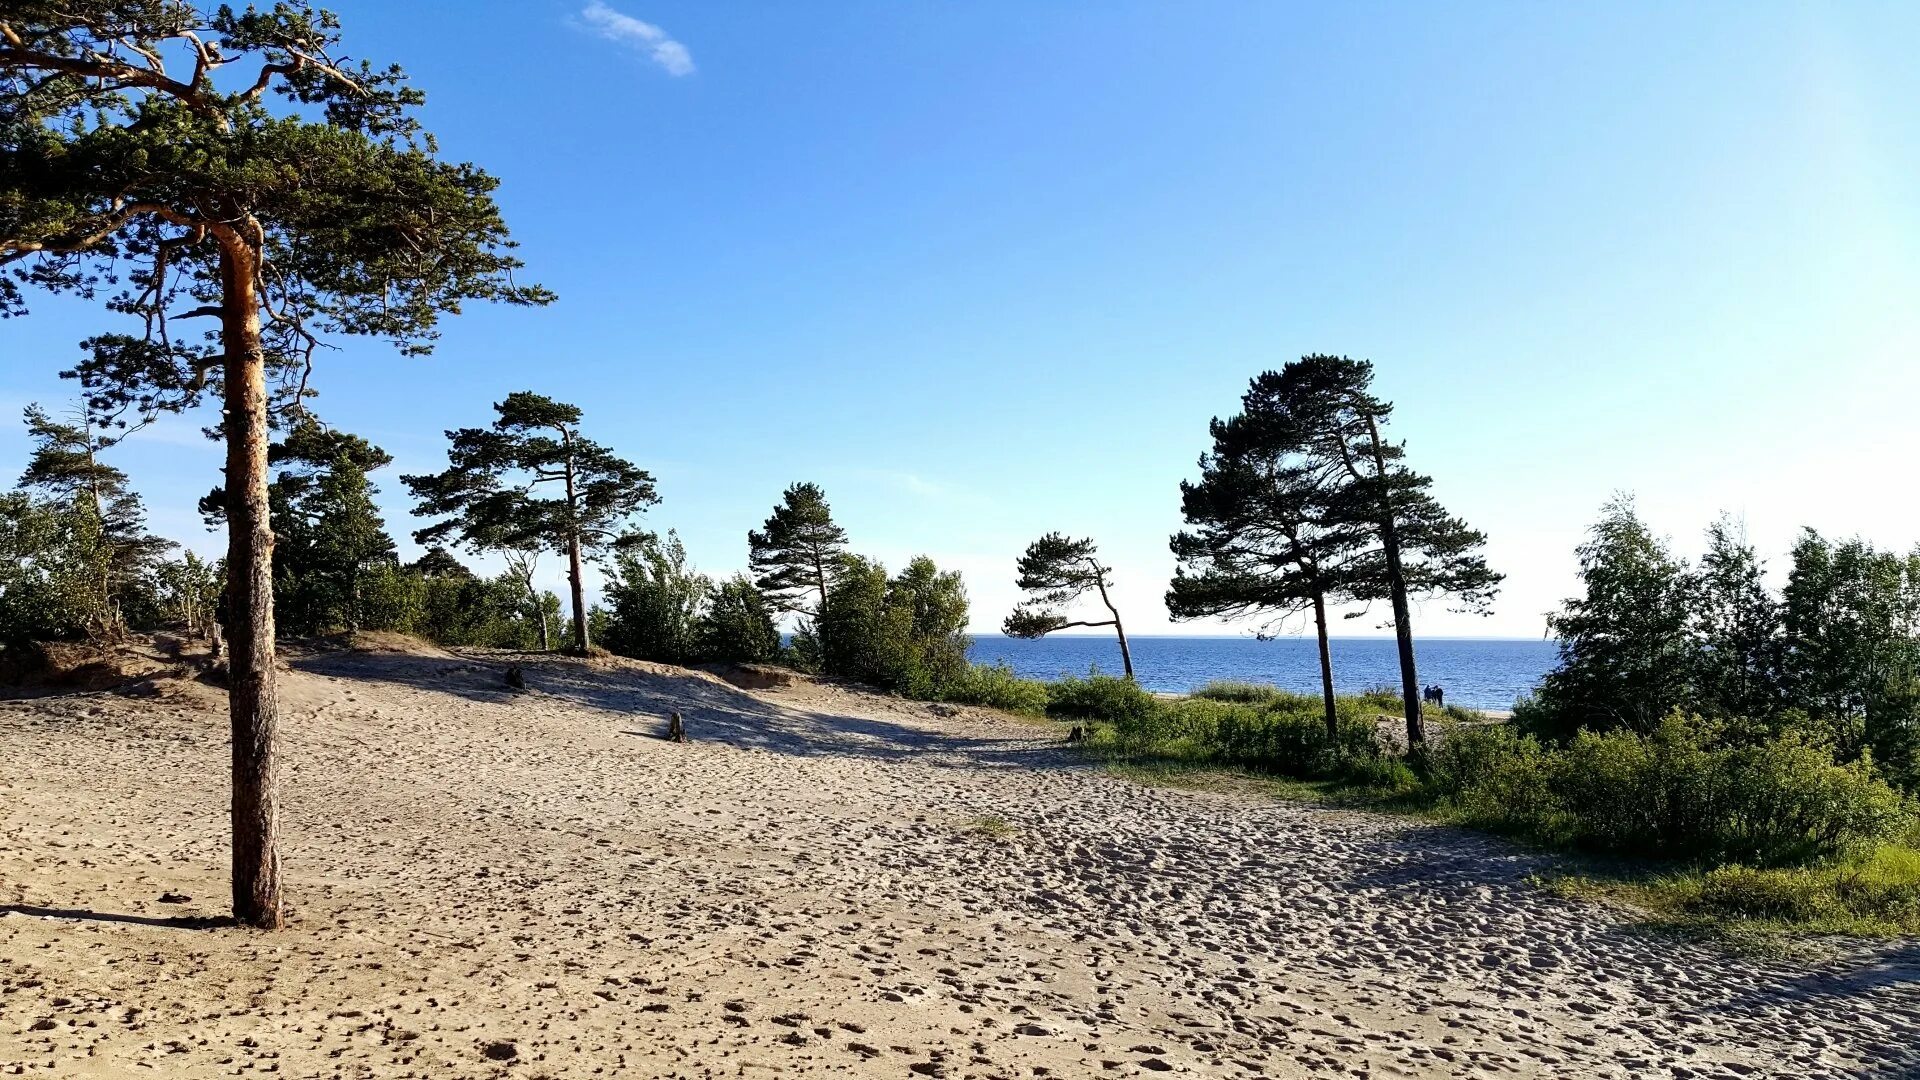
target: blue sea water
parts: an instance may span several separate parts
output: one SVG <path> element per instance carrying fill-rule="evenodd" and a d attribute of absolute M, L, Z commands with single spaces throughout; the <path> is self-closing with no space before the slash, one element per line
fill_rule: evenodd
<path fill-rule="evenodd" d="M 1304 693 L 1320 692 L 1317 645 L 1313 638 L 1284 637 L 1264 642 L 1252 637 L 1150 636 L 1129 638 L 1137 680 L 1149 691 L 1185 693 L 1213 680 L 1258 682 Z M 1433 638 L 1415 641 L 1421 684 L 1443 686 L 1448 704 L 1503 710 L 1532 689 L 1557 662 L 1557 642 L 1546 640 Z M 1033 640 L 984 635 L 974 639 L 969 658 L 978 663 L 1003 663 L 1024 678 L 1046 679 L 1086 674 L 1093 665 L 1109 675 L 1123 671 L 1117 643 L 1111 636 L 1055 635 Z M 1330 643 L 1337 692 L 1346 693 L 1400 684 L 1396 644 L 1392 638 L 1335 638 Z"/>

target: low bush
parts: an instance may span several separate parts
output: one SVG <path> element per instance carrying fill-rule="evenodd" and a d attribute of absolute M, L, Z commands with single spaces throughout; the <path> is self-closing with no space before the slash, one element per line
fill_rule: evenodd
<path fill-rule="evenodd" d="M 1869 760 L 1838 765 L 1827 752 L 1791 734 L 1756 743 L 1720 741 L 1717 724 L 1675 714 L 1646 736 L 1623 730 L 1581 733 L 1564 749 L 1553 748 L 1503 725 L 1455 729 L 1431 756 L 1427 783 L 1435 803 L 1450 808 L 1467 824 L 1525 835 L 1535 840 L 1653 858 L 1773 866 L 1846 855 L 1898 837 L 1913 821 L 1911 806 L 1875 774 Z"/>
<path fill-rule="evenodd" d="M 934 691 L 937 700 L 995 708 L 1008 712 L 1038 716 L 1047 714 L 1050 697 L 1049 687 L 1045 683 L 1019 678 L 1004 664 L 990 665 L 972 664 Z"/>
<path fill-rule="evenodd" d="M 1132 739 L 1151 725 L 1161 707 L 1161 702 L 1131 679 L 1090 673 L 1086 678 L 1065 677 L 1049 685 L 1046 714 L 1056 718 L 1100 721 L 1114 725 L 1123 739 Z"/>

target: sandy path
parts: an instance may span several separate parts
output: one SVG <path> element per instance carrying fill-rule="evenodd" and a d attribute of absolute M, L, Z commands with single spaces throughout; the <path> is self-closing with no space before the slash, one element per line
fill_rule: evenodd
<path fill-rule="evenodd" d="M 1920 949 L 1882 950 L 1811 968 L 1748 958 L 1628 928 L 1604 909 L 1553 899 L 1523 884 L 1531 858 L 1474 835 L 1236 796 L 1142 789 L 1074 764 L 1038 729 L 978 713 L 938 718 L 927 707 L 817 686 L 747 694 L 702 677 L 549 662 L 528 670 L 536 692 L 509 698 L 493 669 L 454 658 L 342 655 L 307 660 L 287 681 L 285 856 L 297 922 L 278 935 L 193 924 L 223 910 L 225 755 L 219 698 L 195 684 L 164 683 L 159 697 L 97 695 L 0 704 L 0 1073 L 50 1077 L 323 1077 L 1122 1076 L 1171 1071 L 1233 1076 L 1920 1076 Z M 696 742 L 678 746 L 650 738 L 666 708 L 683 709 Z"/>

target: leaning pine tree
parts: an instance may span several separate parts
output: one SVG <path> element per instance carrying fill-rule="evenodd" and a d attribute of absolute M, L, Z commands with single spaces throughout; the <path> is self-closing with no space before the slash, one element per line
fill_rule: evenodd
<path fill-rule="evenodd" d="M 1201 479 L 1182 483 L 1182 507 L 1189 529 L 1173 536 L 1170 546 L 1179 563 L 1165 598 L 1168 610 L 1177 619 L 1215 617 L 1259 619 L 1262 636 L 1276 632 L 1280 624 L 1310 610 L 1316 630 L 1324 714 L 1329 740 L 1338 735 L 1329 631 L 1329 606 L 1349 598 L 1350 567 L 1366 548 L 1370 528 L 1343 496 L 1343 475 L 1328 462 L 1315 457 L 1290 411 L 1274 408 L 1272 400 L 1250 391 L 1243 414 L 1212 422 L 1213 450 L 1200 459 Z"/>
<path fill-rule="evenodd" d="M 221 398 L 227 451 L 234 915 L 241 924 L 271 928 L 283 922 L 274 785 L 277 709 L 267 459 L 269 416 L 276 396 L 300 396 L 322 334 L 383 336 L 410 355 L 428 351 L 439 316 L 477 298 L 523 304 L 548 302 L 548 292 L 515 283 L 507 229 L 491 196 L 497 181 L 473 166 L 442 161 L 412 113 L 423 99 L 397 67 L 348 66 L 336 58 L 340 28 L 335 16 L 294 2 L 237 12 L 180 0 L 26 0 L 0 6 L 0 270 L 0 312 L 19 314 L 27 286 L 73 293 L 131 317 L 139 332 L 95 337 L 76 370 L 95 416 L 117 426 L 192 407 L 209 391 Z M 214 321 L 205 334 L 186 331 L 200 317 Z"/>
<path fill-rule="evenodd" d="M 452 537 L 473 551 L 524 551 L 538 547 L 560 552 L 568 559 L 575 651 L 583 655 L 591 649 L 583 577 L 584 562 L 590 555 L 641 537 L 623 529 L 632 516 L 658 501 L 653 476 L 580 434 L 581 409 L 523 390 L 494 405 L 498 417 L 490 427 L 449 430 L 449 468 L 440 474 L 404 476 L 403 481 L 418 501 L 417 516 L 443 519 L 415 533 L 417 542 L 428 546 Z"/>
<path fill-rule="evenodd" d="M 1404 465 L 1405 445 L 1386 441 L 1381 432 L 1394 406 L 1370 393 L 1373 370 L 1371 362 L 1317 353 L 1255 378 L 1245 399 L 1249 410 L 1283 414 L 1298 433 L 1307 454 L 1340 476 L 1337 517 L 1367 523 L 1374 548 L 1345 572 L 1348 595 L 1361 602 L 1386 599 L 1390 604 L 1396 634 L 1407 735 L 1411 747 L 1424 745 L 1424 726 L 1411 623 L 1411 597 L 1419 595 L 1450 595 L 1464 611 L 1486 612 L 1504 576 L 1488 568 L 1483 552 L 1486 537 L 1447 512 L 1429 493 L 1432 480 Z"/>
<path fill-rule="evenodd" d="M 1017 563 L 1017 585 L 1031 598 L 1009 614 L 1003 623 L 1003 632 L 1012 637 L 1035 639 L 1058 630 L 1074 627 L 1113 627 L 1118 642 L 1126 679 L 1134 678 L 1129 645 L 1119 613 L 1109 595 L 1111 568 L 1099 562 L 1093 539 L 1073 539 L 1059 533 L 1049 533 L 1030 544 Z M 1064 609 L 1090 591 L 1095 591 L 1110 617 L 1103 620 L 1071 620 Z"/>

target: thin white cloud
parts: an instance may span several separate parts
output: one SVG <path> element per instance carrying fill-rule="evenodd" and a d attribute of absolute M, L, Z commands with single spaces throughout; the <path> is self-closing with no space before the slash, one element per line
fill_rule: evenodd
<path fill-rule="evenodd" d="M 603 39 L 626 45 L 646 53 L 649 58 L 669 74 L 677 77 L 691 74 L 695 69 L 689 50 L 659 27 L 614 9 L 600 0 L 593 0 L 579 14 L 586 28 Z"/>

